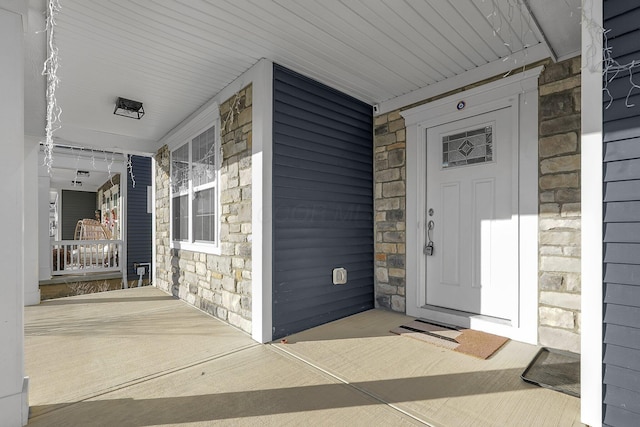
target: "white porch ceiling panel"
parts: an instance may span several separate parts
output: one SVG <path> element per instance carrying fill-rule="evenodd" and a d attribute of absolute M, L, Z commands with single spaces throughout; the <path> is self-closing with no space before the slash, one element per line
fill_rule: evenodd
<path fill-rule="evenodd" d="M 60 0 L 62 9 L 57 19 L 57 42 L 60 54 L 58 101 L 63 110 L 63 128 L 56 133 L 57 138 L 89 146 L 111 140 L 110 145 L 145 151 L 174 127 L 263 57 L 302 73 L 371 104 L 379 103 L 514 56 L 514 52 L 540 47 L 546 42 L 526 8 L 510 6 L 506 0 L 193 0 Z M 138 121 L 112 115 L 117 96 L 143 101 L 146 115 Z M 568 17 L 570 13 L 566 2 L 545 2 L 553 4 Z"/>

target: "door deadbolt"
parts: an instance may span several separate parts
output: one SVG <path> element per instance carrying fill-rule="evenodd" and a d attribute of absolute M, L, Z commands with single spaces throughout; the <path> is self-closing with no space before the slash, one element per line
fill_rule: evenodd
<path fill-rule="evenodd" d="M 434 215 L 434 211 L 431 207 L 428 211 L 428 214 L 430 217 Z"/>

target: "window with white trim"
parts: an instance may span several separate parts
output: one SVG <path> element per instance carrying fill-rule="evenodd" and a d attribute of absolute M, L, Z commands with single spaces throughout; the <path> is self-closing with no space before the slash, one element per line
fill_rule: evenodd
<path fill-rule="evenodd" d="M 208 246 L 213 248 L 218 246 L 218 151 L 218 138 L 216 138 L 216 127 L 212 126 L 174 150 L 171 154 L 171 173 L 170 177 L 171 199 L 171 216 L 172 238 L 175 247 Z"/>

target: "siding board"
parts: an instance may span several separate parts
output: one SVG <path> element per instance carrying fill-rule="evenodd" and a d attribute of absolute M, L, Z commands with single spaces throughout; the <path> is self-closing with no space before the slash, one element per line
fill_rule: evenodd
<path fill-rule="evenodd" d="M 369 309 L 373 307 L 373 272 L 374 266 L 373 205 L 372 110 L 370 106 L 280 66 L 274 65 L 273 186 L 273 335 L 274 339 Z M 338 286 L 332 285 L 332 269 L 343 266 L 348 272 L 348 285 Z"/>
<path fill-rule="evenodd" d="M 128 280 L 137 280 L 138 276 L 134 267 L 133 263 L 150 263 L 152 260 L 152 231 L 151 214 L 147 212 L 147 186 L 151 186 L 152 182 L 151 171 L 151 159 L 146 157 L 136 156 L 132 156 L 132 167 L 135 183 L 135 187 L 133 187 L 133 182 L 130 174 L 127 174 L 127 274 Z M 148 279 L 148 269 L 144 277 Z"/>
<path fill-rule="evenodd" d="M 603 421 L 605 425 L 620 427 L 640 425 L 640 142 L 640 95 L 635 89 L 627 100 L 630 88 L 629 72 L 625 71 L 618 74 L 613 81 L 608 82 L 608 91 L 613 101 L 611 105 L 603 110 L 604 176 L 604 256 L 603 381 Z M 637 3 L 624 0 L 605 0 L 604 5 L 604 27 L 610 30 L 606 35 L 613 59 L 622 65 L 640 57 L 640 7 Z M 610 100 L 605 93 L 605 107 Z"/>

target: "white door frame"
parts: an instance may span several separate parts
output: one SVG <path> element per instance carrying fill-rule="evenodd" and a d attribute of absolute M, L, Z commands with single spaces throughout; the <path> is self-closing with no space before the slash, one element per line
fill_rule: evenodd
<path fill-rule="evenodd" d="M 408 315 L 427 318 L 437 321 L 462 325 L 508 337 L 520 341 L 537 344 L 538 300 L 538 77 L 544 67 L 538 67 L 526 72 L 505 78 L 401 112 L 405 120 L 407 134 L 406 163 L 407 190 L 406 207 L 407 240 L 406 245 L 406 311 Z M 519 316 L 510 322 L 479 315 L 471 315 L 453 310 L 424 306 L 426 271 L 425 258 L 422 254 L 425 232 L 424 218 L 426 191 L 426 128 L 478 115 L 510 106 L 513 116 L 513 136 L 519 139 L 518 165 L 519 175 L 518 183 L 519 241 Z M 464 108 L 458 109 L 460 101 L 464 101 Z"/>

